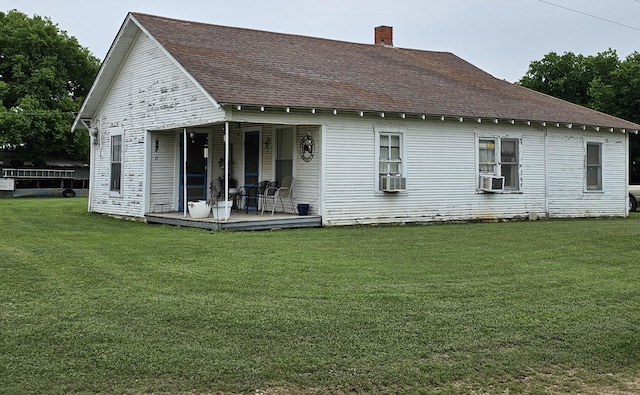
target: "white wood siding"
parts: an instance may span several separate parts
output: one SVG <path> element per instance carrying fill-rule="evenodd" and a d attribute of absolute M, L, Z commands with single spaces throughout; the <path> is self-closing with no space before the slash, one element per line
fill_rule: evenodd
<path fill-rule="evenodd" d="M 296 201 L 318 199 L 317 207 L 326 225 L 516 218 L 527 218 L 531 213 L 541 217 L 606 216 L 626 216 L 626 153 L 628 141 L 624 134 L 532 125 L 452 120 L 441 121 L 392 118 L 323 113 L 312 114 L 299 112 L 284 113 L 243 111 L 233 113 L 234 118 L 245 121 L 300 125 L 323 125 L 312 132 L 318 151 L 311 165 L 319 167 L 306 169 L 299 159 L 296 163 L 296 173 L 301 181 L 317 179 L 319 190 L 307 190 L 308 185 L 299 184 Z M 482 137 L 517 139 L 519 143 L 520 190 L 512 192 L 485 193 L 478 190 L 477 140 Z M 397 193 L 376 192 L 377 160 L 375 156 L 376 130 L 402 132 L 406 155 L 403 159 L 408 191 Z M 602 142 L 603 146 L 603 192 L 584 192 L 584 141 Z M 263 139 L 271 132 L 271 126 L 264 125 Z M 263 155 L 263 168 L 269 168 L 270 164 Z M 302 138 L 301 127 L 296 136 Z"/>
<path fill-rule="evenodd" d="M 104 213 L 139 217 L 148 212 L 156 210 L 156 204 L 165 202 L 166 197 L 158 195 L 160 186 L 145 188 L 145 181 L 152 179 L 156 182 L 168 171 L 168 167 L 158 168 L 151 163 L 147 167 L 146 160 L 153 160 L 152 143 L 146 140 L 147 131 L 192 126 L 220 121 L 225 116 L 183 72 L 154 42 L 144 35 L 140 35 L 124 63 L 93 121 L 100 129 L 100 144 L 92 147 L 93 180 L 90 206 L 92 211 Z M 123 127 L 123 179 L 121 196 L 116 197 L 109 193 L 109 128 Z M 169 158 L 170 153 L 164 150 L 170 145 L 163 142 L 163 158 Z M 150 175 L 144 174 L 153 168 L 155 172 Z M 162 134 L 161 140 L 169 139 L 168 135 Z M 175 182 L 163 178 L 161 183 Z"/>
<path fill-rule="evenodd" d="M 293 196 L 294 198 L 294 207 L 301 203 L 310 204 L 310 214 L 318 214 L 321 212 L 319 204 L 320 202 L 320 193 L 321 179 L 320 172 L 321 166 L 322 148 L 320 142 L 320 126 L 301 126 L 297 128 L 294 158 L 294 167 L 296 183 Z M 300 154 L 300 143 L 303 137 L 309 134 L 314 139 L 315 147 L 314 157 L 308 162 L 303 161 Z"/>
<path fill-rule="evenodd" d="M 151 138 L 150 171 L 150 202 L 148 211 L 155 212 L 172 211 L 178 209 L 178 203 L 176 199 L 177 187 L 179 180 L 176 173 L 176 167 L 179 162 L 178 149 L 179 137 L 173 132 L 154 132 Z M 156 149 L 156 140 L 157 142 L 157 152 Z"/>
<path fill-rule="evenodd" d="M 275 159 L 276 141 L 275 130 L 278 126 L 268 124 L 261 127 L 260 140 L 261 144 L 260 149 L 259 179 L 260 180 L 269 180 L 273 181 L 275 177 Z M 269 149 L 265 149 L 265 143 L 269 138 L 270 144 Z M 247 131 L 251 130 L 249 127 Z"/>
<path fill-rule="evenodd" d="M 525 218 L 534 212 L 538 217 L 552 216 L 559 217 L 607 215 L 625 215 L 625 136 L 620 134 L 603 139 L 602 135 L 574 130 L 561 137 L 554 133 L 549 134 L 550 142 L 546 143 L 544 129 L 531 126 L 478 124 L 453 122 L 387 122 L 379 121 L 373 124 L 360 123 L 332 123 L 327 126 L 326 153 L 325 208 L 323 219 L 326 225 L 339 224 L 460 220 L 512 218 Z M 477 141 L 478 137 L 489 137 L 517 139 L 519 143 L 520 191 L 491 194 L 477 191 Z M 403 132 L 406 156 L 403 161 L 406 167 L 407 191 L 399 193 L 383 193 L 374 190 L 377 164 L 374 152 L 376 141 L 374 130 L 379 129 Z M 602 193 L 584 192 L 584 140 L 603 142 L 603 176 L 605 189 Z M 547 177 L 550 181 L 547 196 Z"/>
<path fill-rule="evenodd" d="M 554 131 L 551 127 L 548 137 L 549 175 L 549 216 L 554 217 L 571 217 L 614 216 L 626 214 L 627 200 L 626 188 L 627 184 L 627 163 L 626 159 L 627 141 L 627 136 L 623 134 L 603 132 L 587 132 L 575 133 L 565 130 Z M 586 142 L 602 143 L 602 171 L 603 191 L 585 191 L 585 152 Z"/>

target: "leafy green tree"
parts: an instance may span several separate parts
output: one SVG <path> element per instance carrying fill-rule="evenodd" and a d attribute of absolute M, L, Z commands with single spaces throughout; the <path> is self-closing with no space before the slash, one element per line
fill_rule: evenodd
<path fill-rule="evenodd" d="M 640 54 L 635 52 L 619 63 L 618 67 L 606 75 L 597 76 L 591 81 L 589 89 L 590 103 L 592 108 L 629 120 L 640 123 Z"/>
<path fill-rule="evenodd" d="M 22 160 L 44 161 L 54 158 L 86 159 L 88 155 L 89 139 L 87 132 L 72 132 L 71 128 L 74 117 L 91 86 L 99 68 L 99 60 L 92 55 L 88 49 L 81 47 L 75 37 L 70 37 L 49 19 L 38 16 L 29 17 L 15 9 L 6 13 L 0 12 L 0 150 L 16 152 Z"/>
<path fill-rule="evenodd" d="M 551 52 L 544 56 L 542 60 L 530 62 L 529 70 L 519 82 L 520 85 L 584 106 L 589 106 L 591 101 L 589 94 L 589 87 L 594 78 L 608 75 L 618 67 L 619 61 L 616 52 L 610 49 L 595 56 L 576 55 L 571 52 L 567 52 L 562 55 Z"/>
<path fill-rule="evenodd" d="M 633 122 L 640 123 L 640 53 L 634 52 L 622 61 L 614 50 L 610 49 L 594 56 L 576 55 L 570 52 L 560 55 L 552 52 L 544 56 L 542 60 L 531 62 L 528 71 L 518 84 L 562 99 L 619 117 Z M 630 139 L 630 162 L 629 166 L 631 183 L 640 183 L 640 135 L 631 134 Z"/>

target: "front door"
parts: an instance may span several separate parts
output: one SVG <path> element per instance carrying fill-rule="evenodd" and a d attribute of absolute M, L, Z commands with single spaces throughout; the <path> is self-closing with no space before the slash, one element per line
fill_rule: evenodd
<path fill-rule="evenodd" d="M 246 186 L 255 185 L 259 182 L 259 169 L 260 147 L 260 139 L 259 132 L 255 131 L 245 132 L 244 149 L 244 180 L 243 184 Z M 257 209 L 257 207 L 250 207 L 250 209 Z"/>
<path fill-rule="evenodd" d="M 208 140 L 208 135 L 205 133 L 195 133 L 187 135 L 187 172 L 186 177 L 187 197 L 187 201 L 207 199 L 207 160 L 204 156 L 204 148 Z M 180 175 L 179 198 L 179 210 L 184 210 L 184 205 L 183 199 L 184 193 L 184 159 L 183 136 L 181 133 L 180 152 Z"/>

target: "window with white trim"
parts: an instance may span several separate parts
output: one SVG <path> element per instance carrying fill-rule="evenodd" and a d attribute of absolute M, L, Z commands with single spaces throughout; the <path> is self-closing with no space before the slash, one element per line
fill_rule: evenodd
<path fill-rule="evenodd" d="M 110 173 L 110 192 L 121 192 L 122 174 L 122 134 L 111 134 L 111 153 L 110 160 L 111 164 Z"/>
<path fill-rule="evenodd" d="M 275 131 L 276 138 L 275 161 L 275 179 L 281 183 L 285 177 L 293 175 L 294 139 L 294 130 L 290 126 L 285 128 L 277 128 Z"/>
<path fill-rule="evenodd" d="M 379 172 L 381 176 L 384 175 L 400 176 L 402 172 L 401 144 L 402 136 L 398 134 L 380 133 L 379 140 Z"/>
<path fill-rule="evenodd" d="M 404 166 L 403 157 L 404 153 L 403 140 L 403 134 L 400 132 L 379 131 L 376 136 L 377 142 L 376 148 L 378 173 L 377 190 L 388 192 L 396 192 L 406 190 L 406 180 L 404 176 Z"/>
<path fill-rule="evenodd" d="M 479 138 L 478 143 L 478 170 L 480 175 L 492 175 L 504 177 L 504 189 L 509 190 L 516 191 L 520 189 L 519 181 L 520 179 L 520 169 L 519 140 L 511 138 Z"/>
<path fill-rule="evenodd" d="M 518 140 L 514 139 L 501 139 L 500 143 L 500 166 L 501 174 L 505 179 L 505 189 L 519 190 L 519 163 Z"/>
<path fill-rule="evenodd" d="M 497 175 L 496 170 L 497 165 L 496 158 L 496 139 L 480 139 L 478 147 L 479 147 L 479 170 L 480 174 L 490 174 Z"/>
<path fill-rule="evenodd" d="M 587 191 L 603 191 L 602 172 L 602 143 L 588 142 L 586 143 L 585 164 L 585 185 Z"/>

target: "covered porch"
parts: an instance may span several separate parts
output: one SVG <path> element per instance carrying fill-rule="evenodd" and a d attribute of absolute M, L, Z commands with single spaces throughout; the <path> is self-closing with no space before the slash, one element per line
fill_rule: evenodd
<path fill-rule="evenodd" d="M 265 229 L 293 227 L 321 226 L 320 207 L 320 155 L 310 157 L 305 144 L 312 140 L 314 145 L 311 149 L 316 152 L 315 141 L 319 141 L 320 125 L 287 125 L 241 122 L 224 122 L 216 124 L 168 130 L 149 131 L 148 181 L 145 217 L 149 223 L 165 223 L 209 229 Z M 271 216 L 272 201 L 261 216 L 261 204 L 257 199 L 247 200 L 244 191 L 264 181 L 279 185 L 288 178 L 294 178 L 291 197 L 284 202 L 284 208 L 279 201 L 275 215 Z M 212 216 L 203 219 L 191 217 L 188 212 L 190 202 L 205 200 L 213 204 L 224 201 L 232 201 L 234 206 L 230 219 L 219 221 Z M 297 214 L 297 204 L 309 205 L 309 215 L 303 216 Z"/>

